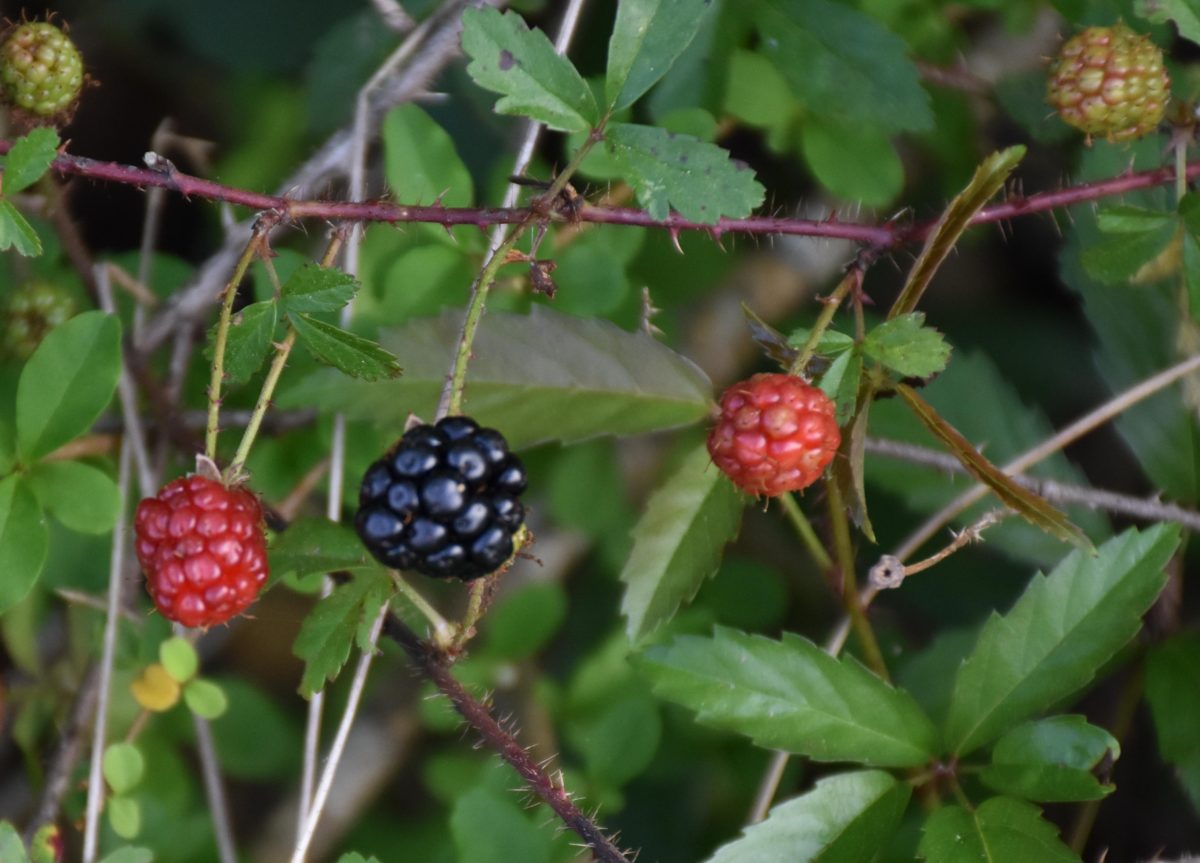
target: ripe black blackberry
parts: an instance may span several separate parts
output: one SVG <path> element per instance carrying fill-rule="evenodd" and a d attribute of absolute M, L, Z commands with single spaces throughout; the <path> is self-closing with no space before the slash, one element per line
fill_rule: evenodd
<path fill-rule="evenodd" d="M 455 577 L 468 580 L 492 573 L 513 555 L 515 534 L 524 522 L 524 509 L 518 498 L 528 484 L 521 459 L 510 453 L 504 437 L 495 429 L 483 428 L 466 416 L 445 417 L 435 425 L 424 424 L 410 429 L 384 456 L 369 467 L 363 477 L 355 523 L 358 534 L 371 554 L 388 568 L 416 571 L 436 577 Z"/>

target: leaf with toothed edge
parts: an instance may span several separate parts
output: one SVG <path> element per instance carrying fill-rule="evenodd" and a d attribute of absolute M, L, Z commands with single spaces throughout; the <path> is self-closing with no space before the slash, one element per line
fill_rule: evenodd
<path fill-rule="evenodd" d="M 567 132 L 587 131 L 599 123 L 599 114 L 592 91 L 569 60 L 558 54 L 545 34 L 539 30 L 531 30 L 519 14 L 509 11 L 503 13 L 491 8 L 468 8 L 463 14 L 462 48 L 471 59 L 467 71 L 479 86 L 504 95 L 494 106 L 497 113 L 523 115 L 539 121 L 554 129 Z"/>
<path fill-rule="evenodd" d="M 611 110 L 618 111 L 631 105 L 667 73 L 678 56 L 687 48 L 706 19 L 717 8 L 712 0 L 623 0 L 618 5 L 616 18 L 609 44 L 605 92 Z"/>
<path fill-rule="evenodd" d="M 304 621 L 294 643 L 293 651 L 305 664 L 299 691 L 306 698 L 324 687 L 326 682 L 335 679 L 349 657 L 352 645 L 357 644 L 361 651 L 371 649 L 369 638 L 370 628 L 380 610 L 390 599 L 394 589 L 388 576 L 382 569 L 356 570 L 349 581 L 340 585 L 327 597 L 317 604 Z"/>

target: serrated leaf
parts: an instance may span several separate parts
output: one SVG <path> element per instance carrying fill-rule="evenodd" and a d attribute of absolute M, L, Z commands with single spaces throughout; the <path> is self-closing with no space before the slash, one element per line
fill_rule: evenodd
<path fill-rule="evenodd" d="M 1128 215 L 1119 216 L 1120 221 L 1109 220 L 1116 228 L 1106 232 L 1104 241 L 1086 249 L 1079 258 L 1088 275 L 1111 284 L 1124 284 L 1140 277 L 1142 281 L 1152 281 L 1141 274 L 1164 257 L 1171 257 L 1173 244 L 1177 234 L 1178 224 L 1173 214 L 1147 212 L 1143 221 Z M 1169 271 L 1169 267 L 1158 267 Z"/>
<path fill-rule="evenodd" d="M 988 460 L 911 387 L 905 384 L 898 384 L 895 389 L 907 405 L 930 432 L 936 436 L 977 480 L 987 486 L 1004 504 L 1043 531 L 1082 548 L 1091 550 L 1092 545 L 1086 535 L 1063 513 L 1034 492 L 1018 485 L 1006 474 Z"/>
<path fill-rule="evenodd" d="M 854 863 L 873 859 L 895 830 L 911 795 L 911 788 L 884 771 L 866 770 L 840 774 L 820 780 L 813 789 L 799 797 L 772 807 L 765 821 L 746 828 L 741 838 L 719 848 L 707 863 Z"/>
<path fill-rule="evenodd" d="M 426 204 L 440 201 L 447 206 L 470 206 L 474 200 L 474 189 L 471 174 L 459 156 L 452 137 L 419 106 L 409 103 L 394 107 L 385 117 L 382 128 L 384 151 L 384 171 L 389 186 L 402 201 Z"/>
<path fill-rule="evenodd" d="M 853 349 L 855 345 L 855 337 L 827 328 L 821 335 L 815 347 L 815 353 L 822 355 L 836 355 Z M 795 348 L 803 348 L 808 342 L 811 337 L 812 329 L 805 327 L 795 329 L 786 337 L 786 344 Z M 748 309 L 743 306 L 745 313 L 751 314 Z"/>
<path fill-rule="evenodd" d="M 980 779 L 992 789 L 1011 796 L 1039 802 L 1070 802 L 1100 799 L 1113 791 L 1115 786 L 1102 784 L 1092 771 L 1103 762 L 1106 766 L 1120 756 L 1119 742 L 1102 728 L 1088 724 L 1084 716 L 1064 715 L 1021 724 L 1000 738 L 993 749 L 992 762 L 981 773 Z"/>
<path fill-rule="evenodd" d="M 888 685 L 852 658 L 836 659 L 805 639 L 785 633 L 781 642 L 718 627 L 712 639 L 693 636 L 678 637 L 669 645 L 648 649 L 637 664 L 659 695 L 696 711 L 699 723 L 744 734 L 760 746 L 806 755 L 820 761 L 852 761 L 873 766 L 912 766 L 928 762 L 937 747 L 934 727 L 909 695 Z"/>
<path fill-rule="evenodd" d="M 690 601 L 704 583 L 716 573 L 725 545 L 736 537 L 746 500 L 712 463 L 706 447 L 700 443 L 682 461 L 679 468 L 649 499 L 642 517 L 633 531 L 633 548 L 619 578 L 626 586 L 620 610 L 626 618 L 626 632 L 631 641 L 638 641 L 673 616 L 681 604 Z"/>
<path fill-rule="evenodd" d="M 689 361 L 643 332 L 629 333 L 602 319 L 581 319 L 536 305 L 528 315 L 489 311 L 477 331 L 466 387 L 466 399 L 471 415 L 484 424 L 503 429 L 512 447 L 524 447 L 547 441 L 573 442 L 608 434 L 634 434 L 691 424 L 706 417 L 712 405 L 710 381 Z M 432 417 L 454 354 L 462 321 L 461 310 L 448 310 L 437 318 L 416 320 L 380 335 L 384 345 L 394 351 L 407 370 L 402 379 L 370 385 L 319 372 L 289 389 L 276 400 L 282 406 L 316 406 L 345 413 L 350 419 L 368 419 L 385 426 L 401 428 L 409 413 Z"/>
<path fill-rule="evenodd" d="M 48 550 L 48 535 L 44 516 L 35 496 L 19 475 L 14 474 L 0 480 L 0 591 L 0 613 L 4 612 L 23 599 L 36 582 L 44 567 Z"/>
<path fill-rule="evenodd" d="M 298 340 L 319 362 L 332 366 L 345 375 L 367 381 L 375 381 L 399 376 L 403 371 L 396 358 L 377 343 L 306 314 L 289 314 L 288 321 L 295 330 Z"/>
<path fill-rule="evenodd" d="M 0 252 L 12 248 L 22 255 L 28 257 L 35 257 L 42 254 L 42 245 L 40 237 L 32 226 L 9 200 L 0 200 Z"/>
<path fill-rule="evenodd" d="M 354 573 L 350 581 L 340 585 L 327 597 L 321 599 L 305 619 L 293 647 L 294 654 L 306 663 L 299 690 L 306 699 L 335 678 L 349 657 L 351 646 L 357 642 L 361 650 L 369 647 L 366 637 L 372 622 L 392 594 L 392 586 L 387 574 L 379 570 L 363 570 Z"/>
<path fill-rule="evenodd" d="M 765 191 L 747 165 L 733 161 L 725 149 L 685 135 L 677 135 L 660 128 L 626 123 L 612 123 L 605 130 L 606 147 L 637 194 L 638 200 L 654 219 L 667 219 L 672 206 L 686 219 L 705 224 L 715 224 L 722 216 L 740 218 L 748 215 L 762 202 Z"/>
<path fill-rule="evenodd" d="M 753 4 L 754 18 L 761 39 L 761 52 L 772 60 L 808 113 L 893 132 L 930 129 L 934 123 L 929 98 L 921 86 L 919 72 L 907 56 L 908 50 L 903 41 L 871 17 L 855 9 L 827 0 L 758 0 Z"/>
<path fill-rule="evenodd" d="M 828 368 L 819 383 L 819 387 L 835 403 L 835 417 L 838 424 L 842 425 L 850 418 L 856 405 L 862 370 L 862 354 L 857 350 L 851 350 L 840 354 Z"/>
<path fill-rule="evenodd" d="M 940 333 L 936 329 L 924 326 L 925 314 L 920 312 L 914 312 L 886 320 L 867 334 L 862 347 L 864 354 L 903 376 L 924 378 L 941 372 L 946 366 L 951 350 Z"/>
<path fill-rule="evenodd" d="M 709 14 L 713 13 L 715 6 L 711 0 L 621 0 L 609 44 L 605 89 L 607 102 L 611 111 L 621 110 L 632 104 L 664 76 L 678 57 L 691 42 Z"/>
<path fill-rule="evenodd" d="M 129 791 L 141 782 L 145 771 L 145 760 L 140 751 L 133 743 L 119 742 L 110 745 L 105 749 L 102 759 L 102 772 L 105 780 L 116 795 L 123 794 Z"/>
<path fill-rule="evenodd" d="M 356 852 L 349 852 L 341 855 L 338 859 L 336 863 L 379 863 L 376 857 L 372 856 L 365 858 L 360 854 Z"/>
<path fill-rule="evenodd" d="M 1196 810 L 1200 812 L 1200 724 L 1195 720 L 1200 714 L 1200 677 L 1196 674 L 1200 665 L 1200 637 L 1194 633 L 1176 636 L 1151 648 L 1146 663 L 1146 698 L 1153 719 L 1159 750 L 1163 759 L 1172 764 L 1181 783 Z"/>
<path fill-rule="evenodd" d="M 1194 0 L 1134 0 L 1134 9 L 1136 14 L 1154 23 L 1163 23 L 1168 20 L 1174 21 L 1181 36 L 1200 45 L 1200 9 Z"/>
<path fill-rule="evenodd" d="M 552 128 L 567 132 L 586 131 L 599 124 L 599 114 L 592 92 L 569 60 L 555 52 L 554 47 L 542 31 L 530 29 L 521 16 L 511 11 L 503 13 L 491 8 L 470 8 L 463 12 L 462 48 L 471 59 L 467 71 L 480 87 L 504 95 L 494 106 L 497 113 L 523 115 L 544 123 Z"/>
<path fill-rule="evenodd" d="M 69 529 L 88 534 L 103 534 L 113 529 L 120 505 L 120 496 L 116 483 L 106 473 L 88 464 L 70 461 L 39 462 L 26 474 L 29 484 L 44 509 Z"/>
<path fill-rule="evenodd" d="M 359 287 L 354 277 L 338 269 L 307 263 L 292 274 L 282 286 L 280 301 L 286 314 L 338 311 L 352 299 Z"/>
<path fill-rule="evenodd" d="M 970 220 L 1003 186 L 1008 177 L 1026 153 L 1025 146 L 1014 146 L 990 155 L 979 165 L 967 187 L 954 198 L 944 211 L 927 237 L 921 253 L 911 269 L 905 285 L 889 311 L 888 318 L 894 318 L 914 311 L 933 277 L 968 226 Z"/>
<path fill-rule="evenodd" d="M 839 452 L 844 454 L 846 458 L 835 458 L 832 463 L 832 476 L 841 493 L 851 519 L 869 541 L 876 542 L 868 511 L 865 490 L 865 439 L 874 391 L 869 382 L 860 376 L 860 390 L 856 398 L 857 411 L 848 428 L 844 428 L 842 445 Z"/>
<path fill-rule="evenodd" d="M 287 530 L 275 536 L 269 548 L 270 569 L 273 576 L 293 573 L 299 578 L 315 574 L 323 575 L 334 571 L 381 567 L 369 554 L 351 527 L 322 518 L 301 518 L 291 523 Z"/>
<path fill-rule="evenodd" d="M 121 367 L 120 327 L 117 318 L 98 310 L 78 315 L 50 332 L 44 339 L 24 367 L 19 380 L 16 403 L 17 442 L 20 455 L 28 464 L 86 431 L 108 404 L 115 390 Z"/>
<path fill-rule="evenodd" d="M 207 720 L 215 720 L 224 714 L 228 708 L 228 700 L 223 690 L 214 682 L 203 679 L 192 679 L 183 688 L 183 696 L 188 709 L 195 715 Z"/>
<path fill-rule="evenodd" d="M 1163 570 L 1179 542 L 1178 525 L 1156 525 L 1141 533 L 1132 528 L 1103 544 L 1094 556 L 1075 550 L 1047 576 L 1037 575 L 1008 615 L 994 615 L 985 623 L 975 649 L 958 671 L 945 730 L 948 746 L 960 757 L 990 742 L 1011 726 L 1071 696 L 1090 682 L 1099 668 L 1138 632 L 1143 614 L 1150 606 L 1167 580 Z"/>
<path fill-rule="evenodd" d="M 931 863 L 1068 863 L 1079 863 L 1079 858 L 1062 843 L 1054 826 L 1042 818 L 1039 810 L 1030 804 L 1009 798 L 997 797 L 986 801 L 972 813 L 957 806 L 944 806 L 931 814 L 925 824 L 918 850 L 920 856 Z"/>
<path fill-rule="evenodd" d="M 225 378 L 232 384 L 243 383 L 250 379 L 261 367 L 272 346 L 278 321 L 278 303 L 274 300 L 265 300 L 248 305 L 233 316 L 227 335 L 224 363 Z M 205 354 L 211 362 L 216 327 L 215 323 L 208 339 Z"/>
<path fill-rule="evenodd" d="M 45 174 L 56 157 L 59 140 L 57 133 L 50 127 L 38 127 L 14 142 L 4 161 L 2 187 L 4 196 L 11 196 L 20 192 L 34 184 Z"/>

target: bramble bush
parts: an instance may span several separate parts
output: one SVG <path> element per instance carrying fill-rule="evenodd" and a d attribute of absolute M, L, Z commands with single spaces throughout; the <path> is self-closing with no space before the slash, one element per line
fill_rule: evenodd
<path fill-rule="evenodd" d="M 1200 652 L 1187 537 L 1200 523 L 1200 204 L 1191 157 L 1200 109 L 1200 12 L 1188 0 L 583 0 L 204 3 L 116 0 L 10 12 L 0 59 L 6 113 L 0 215 L 0 858 L 4 863 L 283 860 L 394 861 L 972 861 L 1185 860 L 1200 842 Z"/>

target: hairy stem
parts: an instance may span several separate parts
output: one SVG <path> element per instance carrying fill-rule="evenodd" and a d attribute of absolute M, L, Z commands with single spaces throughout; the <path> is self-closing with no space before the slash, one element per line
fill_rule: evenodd
<path fill-rule="evenodd" d="M 856 266 L 851 269 L 838 285 L 830 296 L 823 300 L 824 304 L 821 312 L 813 326 L 808 339 L 788 370 L 790 375 L 803 375 L 804 370 L 829 326 L 837 310 L 849 292 L 861 285 L 863 274 L 861 269 Z"/>

